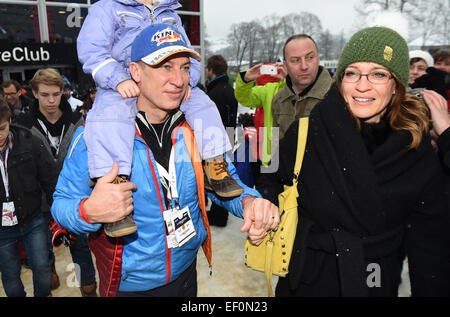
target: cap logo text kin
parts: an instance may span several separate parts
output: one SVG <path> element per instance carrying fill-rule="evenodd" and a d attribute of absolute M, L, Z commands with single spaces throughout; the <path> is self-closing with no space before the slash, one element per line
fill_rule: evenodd
<path fill-rule="evenodd" d="M 182 36 L 169 28 L 167 28 L 153 35 L 152 40 L 152 41 L 157 43 L 157 47 L 165 43 L 175 42 L 180 41 L 182 41 Z"/>

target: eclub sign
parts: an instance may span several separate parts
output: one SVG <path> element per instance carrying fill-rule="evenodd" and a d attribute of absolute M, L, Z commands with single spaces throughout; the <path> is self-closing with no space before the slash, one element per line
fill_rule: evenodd
<path fill-rule="evenodd" d="M 15 47 L 10 51 L 4 51 L 0 52 L 0 61 L 3 63 L 7 63 L 12 61 L 17 62 L 48 62 L 50 59 L 50 52 L 46 50 L 42 47 L 37 51 L 30 50 L 26 47 Z"/>
<path fill-rule="evenodd" d="M 77 62 L 76 48 L 75 44 L 57 43 L 55 44 L 39 43 L 9 44 L 10 43 L 2 44 L 0 46 L 0 66 L 11 66 L 34 65 L 59 64 L 67 64 L 72 65 Z"/>

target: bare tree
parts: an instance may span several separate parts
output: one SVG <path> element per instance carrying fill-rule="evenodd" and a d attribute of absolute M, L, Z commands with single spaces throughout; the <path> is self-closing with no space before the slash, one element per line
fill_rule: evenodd
<path fill-rule="evenodd" d="M 326 60 L 327 60 L 331 59 L 333 42 L 332 36 L 328 29 L 323 32 L 321 37 L 320 40 L 320 51 L 322 54 L 322 58 Z"/>
<path fill-rule="evenodd" d="M 204 42 L 204 46 L 205 52 L 204 50 L 204 55 L 209 57 L 210 56 L 215 54 L 212 51 L 212 44 L 210 40 L 210 36 L 207 31 L 207 26 L 205 26 L 204 29 L 205 33 Z"/>
<path fill-rule="evenodd" d="M 270 15 L 258 20 L 233 24 L 230 29 L 227 39 L 229 46 L 221 50 L 221 54 L 227 57 L 234 71 L 240 71 L 244 61 L 248 61 L 250 67 L 259 62 L 273 62 L 282 56 L 282 49 L 287 38 L 295 34 L 307 34 L 314 38 L 317 42 L 319 47 L 323 46 L 326 58 L 336 58 L 341 49 L 336 50 L 336 44 L 339 48 L 343 45 L 337 45 L 338 40 L 327 30 L 323 35 L 322 25 L 320 19 L 314 14 L 307 12 L 302 12 L 298 13 L 294 13 L 281 17 L 275 14 Z"/>
<path fill-rule="evenodd" d="M 422 46 L 433 43 L 449 44 L 450 6 L 448 0 L 436 0 L 432 1 L 417 1 L 415 8 L 411 11 L 410 18 L 412 30 L 418 30 L 418 32 L 413 32 L 415 36 L 413 37 L 420 37 Z"/>
<path fill-rule="evenodd" d="M 293 31 L 291 35 L 296 34 L 306 34 L 317 40 L 321 37 L 323 30 L 321 21 L 319 17 L 314 14 L 307 12 L 301 12 L 299 13 L 293 13 L 283 17 L 283 20 L 292 27 L 292 31 Z"/>
<path fill-rule="evenodd" d="M 260 36 L 262 47 L 262 53 L 261 60 L 264 62 L 275 62 L 280 55 L 281 49 L 284 43 L 285 39 L 284 29 L 284 25 L 281 20 L 276 14 L 264 17 L 261 21 L 261 24 L 263 28 L 261 31 Z"/>
<path fill-rule="evenodd" d="M 232 24 L 230 32 L 227 37 L 227 38 L 235 53 L 233 59 L 236 63 L 237 68 L 239 71 L 242 64 L 243 59 L 248 48 L 248 44 L 245 35 L 246 23 L 241 23 L 237 24 Z"/>
<path fill-rule="evenodd" d="M 362 0 L 355 5 L 355 9 L 359 16 L 368 17 L 367 19 L 358 19 L 354 26 L 359 29 L 368 25 L 374 17 L 381 12 L 394 11 L 402 13 L 407 19 L 409 23 L 409 37 L 412 41 L 420 37 L 422 47 L 430 42 L 439 43 L 445 45 L 449 43 L 450 7 L 449 0 L 436 0 L 432 1 L 424 0 Z"/>
<path fill-rule="evenodd" d="M 356 4 L 355 9 L 357 13 L 362 14 L 366 14 L 375 8 L 386 11 L 393 10 L 400 11 L 398 12 L 404 13 L 406 8 L 406 4 L 409 3 L 415 4 L 416 0 L 362 0 L 360 3 Z"/>
<path fill-rule="evenodd" d="M 249 62 L 250 66 L 254 65 L 256 61 L 260 60 L 260 51 L 261 35 L 265 33 L 264 29 L 258 21 L 255 20 L 250 22 L 244 22 L 237 24 L 233 24 L 227 38 L 230 46 L 231 46 L 234 53 L 230 56 L 233 61 L 235 61 L 236 70 L 239 71 L 245 59 Z"/>
<path fill-rule="evenodd" d="M 336 39 L 334 47 L 334 59 L 338 59 L 346 43 L 346 39 L 345 37 L 344 30 L 341 30 L 340 34 L 336 37 Z"/>
<path fill-rule="evenodd" d="M 260 37 L 263 33 L 264 31 L 263 27 L 259 24 L 259 22 L 255 20 L 245 24 L 245 35 L 248 46 L 248 53 L 247 55 L 250 67 L 254 66 L 255 63 L 259 57 L 257 56 L 258 54 L 259 49 L 258 45 L 260 41 Z"/>

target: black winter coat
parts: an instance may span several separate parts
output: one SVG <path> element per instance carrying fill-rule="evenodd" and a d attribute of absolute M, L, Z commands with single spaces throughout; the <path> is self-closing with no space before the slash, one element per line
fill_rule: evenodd
<path fill-rule="evenodd" d="M 8 156 L 8 172 L 10 201 L 14 202 L 16 214 L 19 224 L 25 223 L 34 217 L 41 213 L 41 198 L 44 191 L 48 202 L 51 202 L 58 175 L 55 162 L 44 143 L 43 139 L 36 135 L 26 128 L 12 124 L 9 128 L 13 135 L 13 146 Z M 0 188 L 0 196 L 3 202 L 7 200 L 3 184 Z M 1 230 L 6 230 L 11 227 L 3 227 L 0 225 Z"/>
<path fill-rule="evenodd" d="M 413 296 L 450 296 L 450 222 L 446 181 L 438 159 L 431 145 L 429 137 L 425 135 L 417 151 L 407 149 L 412 139 L 410 133 L 405 131 L 394 131 L 386 124 L 364 130 L 367 135 L 359 133 L 342 97 L 336 87 L 332 87 L 324 101 L 317 105 L 311 114 L 307 146 L 299 182 L 299 222 L 288 277 L 279 279 L 276 296 L 397 296 L 401 268 L 405 252 L 409 262 L 409 269 Z M 275 174 L 262 174 L 262 194 L 274 202 L 283 184 L 291 184 L 297 144 L 298 122 L 295 122 L 280 143 L 280 168 Z"/>
<path fill-rule="evenodd" d="M 217 107 L 222 119 L 223 126 L 236 128 L 238 103 L 235 98 L 234 90 L 229 84 L 227 75 L 220 76 L 222 77 L 217 77 L 213 80 L 207 84 L 207 95 L 213 100 Z"/>
<path fill-rule="evenodd" d="M 441 159 L 441 162 L 449 175 L 450 175 L 450 128 L 448 128 L 440 135 L 437 141 L 439 151 L 439 155 Z"/>

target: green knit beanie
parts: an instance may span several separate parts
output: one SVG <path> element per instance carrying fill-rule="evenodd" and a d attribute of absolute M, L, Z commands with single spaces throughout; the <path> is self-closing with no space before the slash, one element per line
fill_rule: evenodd
<path fill-rule="evenodd" d="M 370 27 L 361 30 L 354 34 L 345 46 L 339 61 L 336 74 L 337 81 L 341 82 L 341 77 L 346 68 L 353 63 L 362 62 L 371 62 L 379 64 L 387 68 L 398 77 L 405 87 L 408 87 L 409 73 L 409 50 L 406 42 L 402 36 L 393 30 L 385 27 Z"/>

